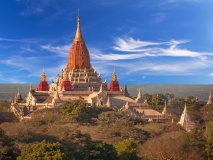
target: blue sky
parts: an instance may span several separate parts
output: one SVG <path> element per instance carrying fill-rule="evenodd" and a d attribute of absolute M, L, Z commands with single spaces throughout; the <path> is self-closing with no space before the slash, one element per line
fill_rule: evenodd
<path fill-rule="evenodd" d="M 75 34 L 78 9 L 80 7 L 82 33 L 90 53 L 91 61 L 92 66 L 100 73 L 103 81 L 105 79 L 110 83 L 113 68 L 116 67 L 118 79 L 120 84 L 212 84 L 213 78 L 213 0 L 89 0 L 0 0 L 0 83 L 39 83 L 42 70 L 44 66 L 48 81 L 55 80 L 60 71 L 66 66 L 68 54 L 70 48 Z"/>

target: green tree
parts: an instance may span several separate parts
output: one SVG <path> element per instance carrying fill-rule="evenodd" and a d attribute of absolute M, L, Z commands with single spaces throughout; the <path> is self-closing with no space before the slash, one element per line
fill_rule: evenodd
<path fill-rule="evenodd" d="M 117 153 L 114 147 L 110 144 L 104 143 L 106 142 L 99 141 L 95 141 L 89 146 L 88 151 L 86 151 L 84 160 L 116 160 L 117 158 Z"/>
<path fill-rule="evenodd" d="M 81 98 L 75 101 L 70 102 L 70 101 L 67 102 L 62 105 L 61 106 L 61 110 L 62 114 L 65 118 L 69 118 L 73 120 L 80 121 L 88 120 L 89 118 L 87 112 L 86 106 L 86 102 Z"/>
<path fill-rule="evenodd" d="M 208 158 L 208 160 L 213 159 L 213 121 L 211 121 L 207 123 L 205 133 L 204 131 L 204 136 L 205 136 L 207 143 L 206 141 L 205 150 L 206 154 Z"/>
<path fill-rule="evenodd" d="M 18 158 L 17 156 L 17 160 L 36 160 L 40 159 L 47 160 L 61 160 L 66 158 L 64 153 L 63 151 L 63 147 L 58 142 L 56 143 L 49 143 L 44 140 L 41 143 L 30 145 L 22 150 L 21 153 L 21 154 Z"/>
<path fill-rule="evenodd" d="M 137 146 L 133 141 L 129 139 L 126 139 L 118 143 L 115 147 L 117 151 L 119 160 L 131 160 L 135 159 L 134 160 L 138 159 L 136 152 L 137 148 Z"/>

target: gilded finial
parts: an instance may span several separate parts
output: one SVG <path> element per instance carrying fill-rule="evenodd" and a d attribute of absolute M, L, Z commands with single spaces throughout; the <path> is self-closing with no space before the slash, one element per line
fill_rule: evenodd
<path fill-rule="evenodd" d="M 82 32 L 81 34 L 80 20 L 80 10 L 78 9 L 77 23 L 77 29 L 75 37 L 75 41 L 83 41 Z"/>
<path fill-rule="evenodd" d="M 63 75 L 63 80 L 66 81 L 68 80 L 68 77 L 67 72 L 68 71 L 64 70 Z"/>
<path fill-rule="evenodd" d="M 44 82 L 46 81 L 46 76 L 44 71 L 44 67 L 43 66 L 42 72 L 41 81 Z"/>
<path fill-rule="evenodd" d="M 117 79 L 116 70 L 114 66 L 114 71 L 112 77 L 112 81 L 117 81 Z"/>

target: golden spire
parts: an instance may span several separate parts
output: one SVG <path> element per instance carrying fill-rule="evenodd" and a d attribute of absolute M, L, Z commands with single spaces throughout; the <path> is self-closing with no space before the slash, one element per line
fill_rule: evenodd
<path fill-rule="evenodd" d="M 112 81 L 117 81 L 117 79 L 116 70 L 114 66 L 114 71 L 112 77 Z"/>
<path fill-rule="evenodd" d="M 77 29 L 74 41 L 84 41 L 82 36 L 80 24 L 80 12 L 78 9 L 78 14 L 77 21 L 78 19 L 77 25 Z"/>
<path fill-rule="evenodd" d="M 44 67 L 42 70 L 42 72 L 41 81 L 44 82 L 46 81 L 46 76 L 44 71 Z"/>
<path fill-rule="evenodd" d="M 68 80 L 67 70 L 65 69 L 63 73 L 63 80 L 66 81 Z"/>

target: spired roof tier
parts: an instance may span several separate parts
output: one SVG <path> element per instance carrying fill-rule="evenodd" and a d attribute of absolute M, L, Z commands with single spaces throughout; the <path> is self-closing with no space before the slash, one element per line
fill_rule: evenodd
<path fill-rule="evenodd" d="M 69 54 L 68 59 L 67 70 L 78 69 L 90 69 L 91 67 L 90 60 L 90 56 L 88 50 L 84 41 L 83 38 L 81 31 L 80 22 L 80 15 L 78 15 L 78 19 L 77 28 L 76 34 L 71 48 Z"/>

